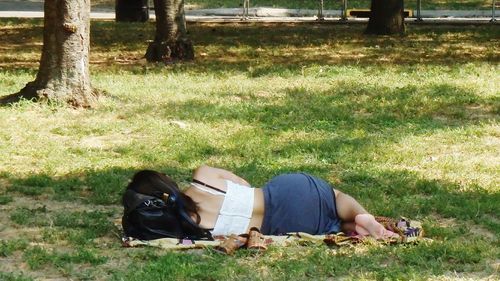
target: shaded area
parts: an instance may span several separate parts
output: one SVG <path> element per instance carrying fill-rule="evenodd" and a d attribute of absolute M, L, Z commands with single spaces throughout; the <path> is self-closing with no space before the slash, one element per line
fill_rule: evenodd
<path fill-rule="evenodd" d="M 266 97 L 246 95 L 233 103 L 223 104 L 217 100 L 225 98 L 224 94 L 208 93 L 204 94 L 213 96 L 213 103 L 196 99 L 165 104 L 152 104 L 126 109 L 124 113 L 129 116 L 145 114 L 149 112 L 158 112 L 162 119 L 171 119 L 190 120 L 198 122 L 211 122 L 227 120 L 235 120 L 258 127 L 271 133 L 291 129 L 312 132 L 316 131 L 337 132 L 341 136 L 348 131 L 360 128 L 369 134 L 378 132 L 387 137 L 395 136 L 402 137 L 408 133 L 417 134 L 448 127 L 465 126 L 489 120 L 497 120 L 499 111 L 498 105 L 499 97 L 481 98 L 470 90 L 445 83 L 419 88 L 411 85 L 393 88 L 388 86 L 344 83 L 340 81 L 324 91 L 294 87 L 285 89 L 283 95 Z M 238 95 L 229 92 L 227 97 Z"/>
<path fill-rule="evenodd" d="M 258 134 L 261 145 L 243 143 L 233 146 L 216 147 L 206 142 L 203 135 L 199 135 L 194 132 L 178 132 L 178 136 L 163 136 L 155 141 L 169 149 L 172 139 L 179 141 L 187 137 L 191 143 L 184 147 L 177 147 L 169 159 L 161 155 L 162 149 L 136 145 L 112 148 L 118 155 L 127 153 L 131 148 L 139 152 L 135 155 L 152 169 L 160 169 L 182 182 L 188 182 L 192 173 L 188 167 L 194 159 L 208 159 L 212 156 L 222 156 L 243 157 L 245 164 L 241 166 L 225 167 L 249 179 L 259 187 L 271 177 L 279 173 L 299 170 L 318 174 L 324 177 L 329 177 L 327 166 L 318 167 L 310 163 L 276 166 L 273 162 L 280 158 L 288 158 L 294 155 L 310 155 L 336 165 L 345 170 L 357 169 L 357 163 L 370 160 L 372 153 L 388 143 L 395 143 L 408 136 L 423 135 L 447 128 L 461 128 L 490 121 L 498 120 L 498 98 L 482 99 L 470 91 L 446 84 L 438 84 L 428 88 L 417 89 L 412 86 L 392 90 L 370 86 L 360 86 L 355 89 L 335 86 L 323 92 L 312 91 L 301 88 L 292 88 L 285 90 L 285 95 L 278 100 L 271 98 L 253 98 L 233 104 L 221 105 L 214 99 L 213 103 L 191 100 L 183 103 L 175 102 L 166 105 L 161 103 L 123 109 L 123 116 L 140 116 L 154 113 L 162 120 L 190 120 L 198 122 L 212 122 L 235 121 L 253 126 L 253 131 L 232 135 L 232 139 L 246 139 L 245 134 Z M 30 196 L 39 196 L 46 194 L 57 200 L 81 199 L 99 204 L 119 203 L 119 196 L 128 179 L 138 167 L 128 168 L 113 168 L 105 172 L 88 170 L 58 178 L 43 174 L 19 179 L 9 174 L 1 175 L 13 185 L 9 188 Z M 291 140 L 284 143 L 276 140 L 286 132 L 301 132 L 319 135 L 316 139 Z M 78 148 L 72 148 L 68 152 L 77 154 L 86 153 Z M 405 184 L 398 184 L 392 192 L 399 188 L 406 191 Z"/>
<path fill-rule="evenodd" d="M 133 252 L 120 249 L 121 254 L 117 256 L 104 255 L 98 244 L 89 243 L 89 238 L 93 239 L 110 235 L 109 218 L 117 215 L 99 211 L 81 212 L 49 211 L 43 207 L 18 208 L 10 213 L 10 220 L 20 226 L 36 226 L 45 227 L 50 235 L 67 234 L 65 238 L 45 238 L 47 243 L 70 241 L 70 246 L 78 251 L 48 251 L 37 246 L 17 245 L 11 247 L 26 249 L 24 257 L 32 269 L 40 272 L 53 268 L 67 274 L 67 268 L 82 263 L 91 263 L 95 272 L 102 271 L 107 260 L 115 263 L 132 265 L 107 272 L 117 280 L 141 280 L 168 275 L 178 279 L 196 279 L 233 280 L 237 278 L 264 278 L 268 274 L 297 279 L 335 277 L 367 277 L 379 280 L 397 277 L 427 278 L 445 275 L 449 272 L 476 273 L 484 277 L 494 273 L 489 261 L 498 255 L 498 248 L 490 246 L 496 242 L 476 234 L 467 225 L 481 225 L 493 233 L 498 233 L 500 226 L 498 219 L 500 194 L 488 192 L 478 185 L 461 192 L 456 183 L 436 180 L 428 180 L 410 172 L 382 171 L 351 171 L 342 175 L 337 188 L 350 192 L 377 214 L 389 216 L 405 216 L 423 221 L 428 235 L 435 242 L 415 245 L 403 245 L 362 248 L 362 252 L 354 253 L 352 248 L 310 247 L 306 245 L 283 248 L 272 248 L 256 259 L 252 251 L 238 251 L 237 259 L 206 251 L 201 254 L 171 252 L 161 254 L 161 258 L 152 253 L 154 259 L 145 258 L 144 253 L 137 256 L 127 256 Z M 39 175 L 24 179 L 11 179 L 14 183 L 34 186 L 34 182 L 43 182 L 57 193 L 59 188 L 75 184 L 75 176 L 56 178 Z M 108 180 L 119 174 L 125 178 L 132 170 L 112 169 L 90 172 L 80 180 L 90 183 L 96 179 Z M 107 184 L 113 187 L 99 192 L 111 192 L 110 196 L 119 196 L 125 182 L 111 182 Z M 168 172 L 178 178 L 183 178 L 184 171 L 158 166 L 157 168 Z M 457 218 L 457 224 L 453 227 L 441 226 L 440 218 Z M 240 169 L 250 173 L 251 165 Z M 272 170 L 266 175 L 277 174 L 279 170 Z M 48 194 L 44 192 L 34 198 L 42 198 Z M 87 245 L 83 253 L 80 245 Z M 92 276 L 92 272 L 87 269 L 87 275 Z M 241 263 L 249 265 L 242 268 Z M 107 250 L 116 251 L 116 247 Z M 380 264 L 386 265 L 382 270 Z M 261 268 L 257 272 L 253 268 Z"/>
<path fill-rule="evenodd" d="M 374 151 L 381 149 L 388 143 L 396 143 L 408 136 L 424 135 L 448 128 L 462 128 L 498 120 L 498 97 L 482 98 L 470 90 L 444 83 L 422 88 L 411 86 L 396 88 L 381 86 L 345 84 L 341 81 L 326 90 L 318 91 L 297 87 L 285 88 L 279 98 L 248 95 L 233 103 L 222 104 L 217 100 L 228 98 L 224 94 L 206 93 L 213 96 L 213 102 L 203 101 L 197 99 L 180 102 L 146 104 L 136 107 L 123 107 L 119 113 L 123 116 L 148 116 L 162 120 L 185 120 L 197 123 L 222 123 L 227 120 L 249 125 L 251 129 L 229 136 L 227 143 L 236 144 L 217 147 L 207 142 L 203 133 L 179 131 L 173 135 L 162 136 L 154 141 L 161 147 L 150 147 L 139 142 L 124 146 L 117 145 L 112 147 L 115 157 L 125 156 L 133 149 L 136 153 L 132 156 L 151 169 L 160 169 L 181 182 L 188 182 L 191 175 L 189 168 L 193 161 L 228 156 L 243 159 L 243 166 L 225 167 L 248 179 L 257 186 L 261 186 L 272 176 L 282 172 L 301 171 L 314 173 L 324 177 L 330 177 L 331 168 L 326 165 L 320 166 L 309 163 L 276 165 L 276 159 L 287 159 L 301 155 L 313 157 L 332 164 L 340 170 L 353 171 L 362 163 L 362 167 L 370 167 Z M 33 175 L 26 178 L 17 178 L 9 173 L 0 176 L 10 182 L 9 190 L 32 196 L 50 194 L 50 198 L 58 200 L 79 200 L 101 204 L 120 203 L 120 194 L 127 181 L 138 167 L 124 168 L 117 167 L 103 172 L 96 170 L 85 170 L 57 178 L 47 174 Z M 278 138 L 286 138 L 286 133 L 294 134 L 300 132 L 317 137 L 283 141 Z M 75 147 L 66 151 L 74 156 L 90 153 L 83 148 Z M 169 150 L 176 143 L 180 144 L 167 157 L 162 153 Z M 248 139 L 254 142 L 247 145 L 238 140 Z M 399 184 L 397 188 L 406 189 L 405 184 Z"/>
<path fill-rule="evenodd" d="M 483 62 L 498 63 L 500 59 L 500 51 L 497 47 L 500 42 L 500 30 L 493 25 L 464 27 L 442 26 L 411 26 L 406 37 L 374 37 L 362 35 L 364 26 L 352 25 L 294 24 L 289 23 L 271 24 L 249 23 L 239 24 L 192 24 L 188 26 L 189 36 L 194 41 L 196 62 L 174 67 L 175 71 L 214 72 L 235 71 L 249 72 L 254 75 L 278 74 L 288 71 L 297 72 L 301 67 L 313 65 L 402 65 L 426 64 L 431 65 Z M 120 64 L 120 70 L 141 71 L 142 63 L 138 61 L 142 58 L 147 46 L 147 40 L 153 38 L 154 30 L 153 24 L 122 24 L 100 21 L 92 23 L 91 34 L 91 64 L 101 69 L 114 68 Z M 41 48 L 41 21 L 31 20 L 13 20 L 1 19 L 0 38 L 3 43 L 1 47 L 0 64 L 6 70 L 34 66 L 38 61 Z M 18 50 L 22 50 L 21 56 Z"/>
<path fill-rule="evenodd" d="M 414 218 L 423 218 L 436 214 L 442 217 L 469 220 L 483 225 L 496 233 L 500 232 L 500 223 L 498 219 L 500 207 L 497 203 L 500 199 L 500 193 L 488 190 L 478 185 L 474 185 L 463 187 L 457 183 L 438 180 L 429 180 L 411 171 L 392 171 L 352 168 L 334 176 L 338 179 L 335 186 L 359 199 L 369 209 L 380 215 L 395 217 L 402 216 L 408 216 Z M 139 168 L 123 169 L 113 168 L 108 170 L 90 171 L 77 175 L 68 175 L 61 177 L 55 177 L 45 174 L 41 174 L 20 178 L 4 173 L 1 177 L 9 182 L 7 193 L 16 193 L 40 199 L 49 197 L 51 200 L 83 202 L 98 204 L 119 204 L 128 180 Z M 261 185 L 274 176 L 284 172 L 301 171 L 309 172 L 325 178 L 329 178 L 328 170 L 318 170 L 317 167 L 306 164 L 299 166 L 282 166 L 267 170 L 257 166 L 250 161 L 244 165 L 231 170 L 254 183 L 263 181 Z M 149 167 L 166 173 L 181 183 L 188 183 L 191 178 L 191 171 L 186 169 L 173 166 L 166 166 L 157 162 L 157 166 Z M 37 220 L 33 214 L 46 211 L 41 209 L 30 215 L 28 209 L 18 213 L 16 221 L 28 221 L 30 225 L 37 221 L 36 225 L 44 226 L 51 222 Z M 259 173 L 259 177 L 255 177 L 254 173 Z"/>
<path fill-rule="evenodd" d="M 414 172 L 408 171 L 378 171 L 372 172 L 358 171 L 354 173 L 344 173 L 344 177 L 339 185 L 339 189 L 347 190 L 356 197 L 365 198 L 366 205 L 384 215 L 392 217 L 407 216 L 417 218 L 430 218 L 436 215 L 440 218 L 452 218 L 464 221 L 468 220 L 485 227 L 493 233 L 500 233 L 500 222 L 498 218 L 500 207 L 496 203 L 500 198 L 500 193 L 487 190 L 480 186 L 474 185 L 465 187 L 468 191 L 463 191 L 464 187 L 457 183 L 440 180 L 430 180 Z M 430 237 L 446 239 L 446 234 L 431 228 L 428 233 Z"/>
<path fill-rule="evenodd" d="M 45 172 L 33 173 L 27 168 L 0 173 L 0 231 L 7 225 L 15 229 L 12 235 L 23 236 L 22 240 L 12 239 L 0 245 L 1 264 L 17 255 L 19 263 L 28 264 L 27 274 L 37 271 L 38 276 L 60 276 L 85 279 L 144 280 L 153 278 L 234 280 L 239 279 L 322 279 L 348 276 L 352 279 L 418 279 L 448 277 L 449 272 L 475 278 L 496 274 L 493 264 L 498 258 L 499 208 L 499 192 L 493 188 L 474 183 L 430 179 L 428 175 L 403 169 L 384 168 L 384 159 L 375 159 L 378 152 L 410 137 L 437 134 L 442 131 L 496 123 L 499 115 L 498 96 L 482 96 L 477 84 L 468 88 L 452 81 L 416 84 L 405 82 L 393 85 L 344 79 L 339 74 L 343 68 L 319 67 L 326 64 L 363 65 L 359 79 L 382 66 L 408 65 L 394 69 L 419 78 L 420 64 L 449 65 L 450 77 L 458 77 L 467 61 L 498 64 L 498 30 L 489 27 L 459 28 L 449 27 L 439 28 L 419 27 L 403 38 L 375 38 L 358 36 L 361 27 L 308 25 L 244 25 L 194 25 L 191 30 L 199 57 L 196 62 L 168 67 L 170 72 L 210 74 L 219 77 L 236 77 L 228 72 L 239 72 L 246 77 L 256 78 L 270 76 L 297 77 L 304 69 L 318 72 L 302 74 L 325 79 L 329 86 L 321 87 L 291 85 L 269 93 L 260 94 L 247 90 L 219 89 L 203 92 L 204 96 L 187 100 L 167 98 L 133 104 L 134 97 L 113 96 L 115 104 L 93 111 L 98 116 L 117 115 L 101 122 L 86 125 L 79 114 L 71 115 L 57 108 L 33 109 L 51 111 L 42 118 L 74 118 L 76 122 L 53 127 L 49 132 L 61 138 L 41 138 L 48 142 L 61 143 L 65 161 L 84 158 L 90 161 L 72 166 L 67 174 L 55 176 L 54 166 L 71 165 L 63 162 L 37 166 L 52 151 L 33 154 L 31 158 L 18 157 L 16 161 L 33 161 L 34 168 Z M 257 257 L 251 252 L 239 252 L 236 260 L 207 251 L 200 254 L 168 253 L 145 249 L 123 250 L 120 246 L 110 220 L 120 216 L 119 205 L 121 195 L 128 180 L 136 170 L 143 168 L 162 170 L 184 185 L 189 181 L 194 163 L 218 157 L 232 158 L 227 167 L 259 187 L 272 177 L 283 172 L 304 171 L 329 179 L 341 190 L 353 195 L 377 215 L 402 216 L 423 220 L 427 235 L 436 242 L 409 246 L 336 249 L 297 246 L 285 249 L 273 249 Z M 93 22 L 94 70 L 140 74 L 151 72 L 165 73 L 165 65 L 141 65 L 138 60 L 145 50 L 147 37 L 153 34 L 151 25 L 120 25 L 110 22 Z M 38 65 L 40 21 L 0 21 L 6 24 L 0 29 L 2 70 L 25 74 L 34 71 L 30 64 Z M 219 146 L 207 141 L 206 131 L 174 129 L 169 136 L 146 129 L 152 120 L 160 120 L 151 125 L 165 125 L 170 120 L 185 120 L 200 127 L 241 126 L 223 138 L 229 145 Z M 84 137 L 133 138 L 144 133 L 150 138 L 88 147 L 79 145 Z M 131 162 L 120 165 L 98 163 L 101 157 L 125 158 Z M 21 127 L 23 116 L 29 109 L 15 109 Z M 5 134 L 5 144 L 17 140 Z M 456 222 L 451 228 L 442 223 L 447 220 Z M 10 278 L 14 275 L 0 273 L 0 278 Z M 467 78 L 474 71 L 466 68 Z M 120 132 L 123 125 L 130 133 Z M 140 116 L 147 120 L 134 122 Z M 24 236 L 29 230 L 36 234 Z M 477 228 L 487 234 L 476 233 Z"/>
<path fill-rule="evenodd" d="M 305 246 L 292 249 L 273 249 L 267 252 L 266 256 L 257 258 L 251 251 L 242 251 L 237 254 L 237 259 L 210 253 L 203 255 L 195 255 L 188 253 L 169 253 L 153 261 L 144 267 L 135 266 L 126 273 L 116 273 L 113 280 L 140 280 L 147 278 L 160 278 L 166 274 L 173 275 L 180 279 L 194 279 L 233 280 L 237 278 L 281 280 L 292 278 L 298 280 L 329 278 L 337 278 L 381 280 L 397 280 L 401 279 L 416 280 L 431 278 L 446 278 L 448 271 L 461 273 L 466 269 L 472 269 L 476 270 L 488 268 L 480 261 L 492 254 L 486 242 L 473 243 L 466 241 L 455 242 L 424 244 L 407 247 L 384 247 L 377 249 L 371 249 L 361 254 L 354 254 L 343 250 L 331 251 L 325 247 L 315 247 L 315 249 Z M 478 275 L 483 278 L 489 276 L 482 274 Z M 214 263 L 220 266 L 213 267 Z M 436 256 L 441 257 L 436 260 Z"/>

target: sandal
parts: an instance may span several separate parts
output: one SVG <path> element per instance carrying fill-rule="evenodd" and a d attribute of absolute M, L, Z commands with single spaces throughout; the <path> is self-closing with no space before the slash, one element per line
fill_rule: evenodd
<path fill-rule="evenodd" d="M 391 236 L 389 240 L 393 240 L 406 243 L 410 242 L 414 242 L 419 240 L 423 237 L 424 233 L 421 222 L 415 221 L 411 221 L 403 217 L 398 220 L 393 219 L 384 217 L 376 217 L 376 220 L 383 225 L 386 229 L 392 231 L 400 236 L 399 240 Z"/>
<path fill-rule="evenodd" d="M 404 242 L 415 242 L 419 240 L 423 237 L 423 229 L 418 227 L 409 227 L 404 230 L 404 234 L 403 238 Z"/>
<path fill-rule="evenodd" d="M 360 242 L 361 242 L 361 238 L 360 238 L 356 236 L 350 236 L 346 235 L 343 233 L 339 233 L 337 234 L 327 234 L 324 239 L 323 241 L 326 245 L 331 246 L 339 246 L 351 244 L 356 244 Z"/>
<path fill-rule="evenodd" d="M 223 241 L 222 241 L 220 245 L 214 247 L 215 251 L 229 255 L 231 255 L 238 249 L 244 247 L 247 241 L 247 238 L 243 236 L 238 236 L 234 234 L 232 234 Z"/>
<path fill-rule="evenodd" d="M 258 228 L 254 227 L 252 227 L 249 232 L 249 236 L 247 246 L 248 250 L 249 249 L 266 250 L 267 248 L 265 239 Z"/>

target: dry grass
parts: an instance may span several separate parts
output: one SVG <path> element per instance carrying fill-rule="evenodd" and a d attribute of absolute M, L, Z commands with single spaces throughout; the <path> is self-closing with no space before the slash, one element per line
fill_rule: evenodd
<path fill-rule="evenodd" d="M 437 28 L 426 26 L 411 26 L 406 37 L 367 37 L 362 34 L 363 27 L 358 25 L 335 26 L 327 25 L 293 24 L 256 24 L 193 24 L 189 26 L 190 36 L 194 40 L 198 67 L 213 67 L 217 64 L 226 68 L 231 67 L 240 68 L 258 64 L 260 69 L 271 68 L 275 65 L 298 67 L 325 63 L 329 64 L 378 65 L 448 64 L 481 62 L 498 63 L 500 59 L 498 29 L 492 26 L 449 27 Z M 142 65 L 141 59 L 147 46 L 147 40 L 153 37 L 153 24 L 128 25 L 106 24 L 95 22 L 92 28 L 91 64 L 100 68 L 120 64 Z M 41 48 L 42 25 L 29 21 L 2 26 L 2 54 L 0 58 L 0 65 L 6 69 L 35 66 L 38 62 Z M 113 38 L 107 37 L 115 33 Z M 124 30 L 117 34 L 118 29 Z"/>
<path fill-rule="evenodd" d="M 107 91 L 96 108 L 89 110 L 68 108 L 60 105 L 23 102 L 14 106 L 0 108 L 0 235 L 0 279 L 21 280 L 20 273 L 41 280 L 124 280 L 201 279 L 224 280 L 248 279 L 295 280 L 324 279 L 375 280 L 446 280 L 456 278 L 495 279 L 498 272 L 498 253 L 499 211 L 498 153 L 499 137 L 499 30 L 494 26 L 410 26 L 406 37 L 365 37 L 361 25 L 272 24 L 195 24 L 189 26 L 190 36 L 195 43 L 196 61 L 172 65 L 146 64 L 141 58 L 153 33 L 152 24 L 124 24 L 96 21 L 92 23 L 91 67 L 93 85 Z M 427 233 L 435 242 L 402 247 L 374 245 L 341 248 L 311 247 L 272 248 L 263 255 L 241 250 L 235 257 L 220 256 L 208 250 L 185 253 L 168 253 L 155 249 L 121 249 L 113 222 L 120 217 L 120 196 L 128 178 L 139 168 L 163 170 L 184 185 L 189 180 L 192 169 L 202 163 L 229 168 L 259 187 L 275 174 L 290 171 L 306 171 L 327 179 L 340 189 L 349 192 L 376 214 L 390 216 L 405 216 L 422 220 Z M 35 76 L 41 45 L 41 20 L 4 20 L 0 21 L 0 95 L 16 92 Z"/>

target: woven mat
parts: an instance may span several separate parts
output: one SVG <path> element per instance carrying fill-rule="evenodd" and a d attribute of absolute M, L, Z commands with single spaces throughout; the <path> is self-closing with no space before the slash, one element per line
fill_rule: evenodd
<path fill-rule="evenodd" d="M 293 245 L 316 245 L 325 244 L 329 246 L 337 246 L 352 245 L 360 243 L 408 244 L 409 243 L 416 243 L 423 240 L 430 241 L 432 240 L 423 237 L 424 231 L 420 222 L 412 220 L 411 221 L 403 217 L 395 219 L 384 217 L 376 217 L 376 220 L 380 222 L 385 228 L 398 234 L 400 238 L 392 238 L 377 240 L 368 236 L 361 236 L 356 233 L 344 234 L 344 233 L 321 235 L 313 235 L 302 232 L 290 233 L 278 236 L 270 235 L 262 235 L 266 246 L 272 245 L 282 247 Z M 216 236 L 214 241 L 181 239 L 173 238 L 164 238 L 152 240 L 141 240 L 131 237 L 126 237 L 122 238 L 122 245 L 125 247 L 135 247 L 148 246 L 171 250 L 178 250 L 195 249 L 217 247 L 229 237 L 225 236 Z"/>

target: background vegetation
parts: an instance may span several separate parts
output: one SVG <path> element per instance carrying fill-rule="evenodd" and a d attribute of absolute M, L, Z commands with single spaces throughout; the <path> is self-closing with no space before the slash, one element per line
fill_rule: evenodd
<path fill-rule="evenodd" d="M 188 27 L 195 45 L 196 61 L 171 65 L 145 63 L 141 58 L 153 33 L 153 24 L 121 24 L 105 21 L 93 21 L 91 56 L 93 85 L 107 92 L 96 108 L 88 110 L 72 109 L 56 104 L 37 104 L 26 102 L 0 109 L 0 280 L 22 280 L 60 278 L 86 280 L 185 280 L 198 279 L 221 280 L 247 279 L 294 280 L 344 278 L 350 279 L 405 280 L 494 279 L 498 276 L 500 179 L 499 76 L 499 29 L 495 26 L 410 26 L 406 37 L 364 37 L 360 25 L 268 24 L 193 24 Z M 202 163 L 230 169 L 259 187 L 276 174 L 291 171 L 306 171 L 327 179 L 338 188 L 355 196 L 374 213 L 387 216 L 404 216 L 422 221 L 432 242 L 406 246 L 367 245 L 341 248 L 300 246 L 275 248 L 261 254 L 243 250 L 234 257 L 221 256 L 209 250 L 171 253 L 156 249 L 125 249 L 120 246 L 120 232 L 112 223 L 121 216 L 120 195 L 130 176 L 140 168 L 158 169 L 169 174 L 184 186 L 189 181 L 191 170 Z M 41 47 L 42 21 L 0 19 L 0 96 L 16 92 L 35 77 Z"/>
<path fill-rule="evenodd" d="M 421 3 L 423 9 L 439 10 L 470 9 L 482 9 L 491 8 L 492 2 L 491 0 L 465 0 L 461 1 L 451 0 L 423 0 Z M 296 0 L 292 1 L 280 0 L 251 0 L 250 3 L 251 7 L 270 7 L 283 8 L 306 9 L 317 9 L 320 1 L 314 1 Z M 186 4 L 201 7 L 211 8 L 216 7 L 237 7 L 243 5 L 243 1 L 223 0 L 191 0 L 186 2 Z M 369 8 L 371 1 L 369 0 L 347 0 L 348 9 L 359 8 Z M 325 9 L 341 9 L 343 4 L 341 0 L 337 0 L 335 1 L 324 1 L 324 5 Z M 417 5 L 417 0 L 409 0 L 405 2 L 405 7 L 413 9 L 416 9 Z"/>
<path fill-rule="evenodd" d="M 492 0 L 424 0 L 421 1 L 422 9 L 439 10 L 456 10 L 479 9 L 491 9 Z M 290 0 L 250 0 L 250 7 L 270 7 L 296 9 L 317 9 L 320 1 Z M 187 9 L 206 8 L 235 8 L 243 6 L 243 0 L 186 0 L 185 4 Z M 348 9 L 359 8 L 370 8 L 370 0 L 347 0 Z M 95 7 L 108 8 L 113 8 L 115 4 L 115 0 L 93 0 L 91 4 Z M 324 1 L 324 9 L 341 9 L 343 2 L 340 0 L 333 1 Z M 417 5 L 417 0 L 406 0 L 405 7 L 412 9 L 416 9 Z M 153 7 L 153 1 L 149 0 L 149 6 Z"/>

